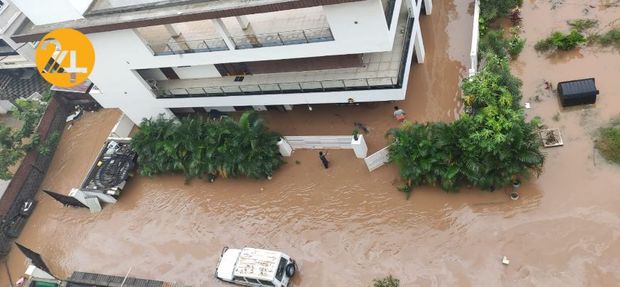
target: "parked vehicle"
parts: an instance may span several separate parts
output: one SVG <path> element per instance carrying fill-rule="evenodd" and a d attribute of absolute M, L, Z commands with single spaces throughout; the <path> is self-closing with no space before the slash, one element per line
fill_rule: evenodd
<path fill-rule="evenodd" d="M 285 254 L 281 252 L 253 248 L 233 249 L 226 247 L 223 250 L 216 269 L 216 277 L 223 281 L 240 285 L 255 287 L 287 287 L 297 268 L 295 261 Z"/>

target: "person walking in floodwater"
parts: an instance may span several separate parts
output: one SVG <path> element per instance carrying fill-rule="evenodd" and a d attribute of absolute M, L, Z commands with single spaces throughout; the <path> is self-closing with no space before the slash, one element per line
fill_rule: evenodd
<path fill-rule="evenodd" d="M 406 114 L 404 110 L 400 109 L 398 106 L 394 106 L 394 110 L 393 114 L 395 119 L 400 122 L 404 121 L 405 119 L 405 114 Z"/>
<path fill-rule="evenodd" d="M 327 153 L 319 152 L 319 157 L 325 169 L 328 169 L 329 165 L 329 162 L 326 157 Z"/>

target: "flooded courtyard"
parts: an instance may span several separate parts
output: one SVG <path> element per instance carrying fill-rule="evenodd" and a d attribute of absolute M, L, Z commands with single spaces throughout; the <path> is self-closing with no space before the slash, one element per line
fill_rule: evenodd
<path fill-rule="evenodd" d="M 620 167 L 607 163 L 593 148 L 593 135 L 598 127 L 620 114 L 620 81 L 620 52 L 611 48 L 586 47 L 576 51 L 548 56 L 537 53 L 533 48 L 534 43 L 554 30 L 567 31 L 566 20 L 576 18 L 597 18 L 602 27 L 617 20 L 620 8 L 603 6 L 601 1 L 570 1 L 527 0 L 523 7 L 523 33 L 528 45 L 513 64 L 514 73 L 523 80 L 524 101 L 531 102 L 528 117 L 540 116 L 547 126 L 561 128 L 565 146 L 545 150 L 547 157 L 543 175 L 522 184 L 518 201 L 510 200 L 505 189 L 491 193 L 471 189 L 449 194 L 432 187 L 417 188 L 408 201 L 397 188 L 400 184 L 397 167 L 389 165 L 369 173 L 363 161 L 355 158 L 351 150 L 329 150 L 330 169 L 323 170 L 316 151 L 296 151 L 270 181 L 239 179 L 218 179 L 212 184 L 197 179 L 186 185 L 182 175 L 131 178 L 118 204 L 106 206 L 100 214 L 91 214 L 85 209 L 66 208 L 44 194 L 38 194 L 39 204 L 17 242 L 41 253 L 52 271 L 62 277 L 78 271 L 123 275 L 131 268 L 131 276 L 184 283 L 194 286 L 229 286 L 215 280 L 214 272 L 222 247 L 255 247 L 284 251 L 297 260 L 299 271 L 293 281 L 293 286 L 370 286 L 373 279 L 391 274 L 401 280 L 401 286 L 617 286 L 620 278 Z M 420 19 L 427 51 L 425 64 L 413 66 L 407 100 L 396 104 L 407 110 L 410 121 L 449 121 L 458 116 L 460 108 L 458 84 L 467 71 L 471 33 L 471 1 L 434 1 L 433 15 Z M 314 106 L 312 112 L 302 106 L 291 113 L 272 112 L 263 114 L 271 128 L 285 135 L 350 134 L 355 121 L 369 126 L 369 151 L 374 152 L 386 145 L 385 132 L 396 124 L 391 117 L 393 102 L 355 106 Z M 65 193 L 80 184 L 120 113 L 115 109 L 86 114 L 70 128 L 65 130 L 42 189 Z M 556 97 L 544 88 L 544 81 L 556 82 L 593 76 L 601 93 L 594 107 L 561 109 Z M 14 280 L 22 273 L 26 265 L 25 258 L 14 247 L 6 262 Z M 7 272 L 1 272 L 0 285 L 8 285 Z M 510 266 L 501 265 L 502 255 L 510 258 Z"/>

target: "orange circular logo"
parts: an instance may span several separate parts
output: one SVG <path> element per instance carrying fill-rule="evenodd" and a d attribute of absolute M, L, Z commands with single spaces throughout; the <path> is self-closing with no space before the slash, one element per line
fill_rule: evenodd
<path fill-rule="evenodd" d="M 76 86 L 86 80 L 92 71 L 95 59 L 94 49 L 88 38 L 82 33 L 76 30 L 67 28 L 62 28 L 50 32 L 43 37 L 36 48 L 36 65 L 42 77 L 50 83 L 57 86 L 66 88 Z"/>

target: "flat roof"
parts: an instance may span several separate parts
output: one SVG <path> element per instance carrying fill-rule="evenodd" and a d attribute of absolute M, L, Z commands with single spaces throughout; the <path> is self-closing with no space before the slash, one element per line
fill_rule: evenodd
<path fill-rule="evenodd" d="M 181 0 L 177 1 L 169 0 L 95 0 L 84 15 L 85 18 L 76 20 L 43 25 L 35 25 L 28 20 L 24 21 L 11 38 L 17 42 L 24 42 L 37 41 L 50 31 L 60 28 L 74 28 L 86 34 L 143 27 L 149 26 L 228 17 L 295 9 L 360 1 L 362 0 L 209 0 L 205 1 L 189 0 Z"/>
<path fill-rule="evenodd" d="M 235 267 L 233 275 L 236 276 L 257 279 L 261 280 L 272 281 L 275 276 L 282 254 L 281 252 L 272 251 L 268 250 L 251 248 L 243 248 L 240 254 Z"/>

